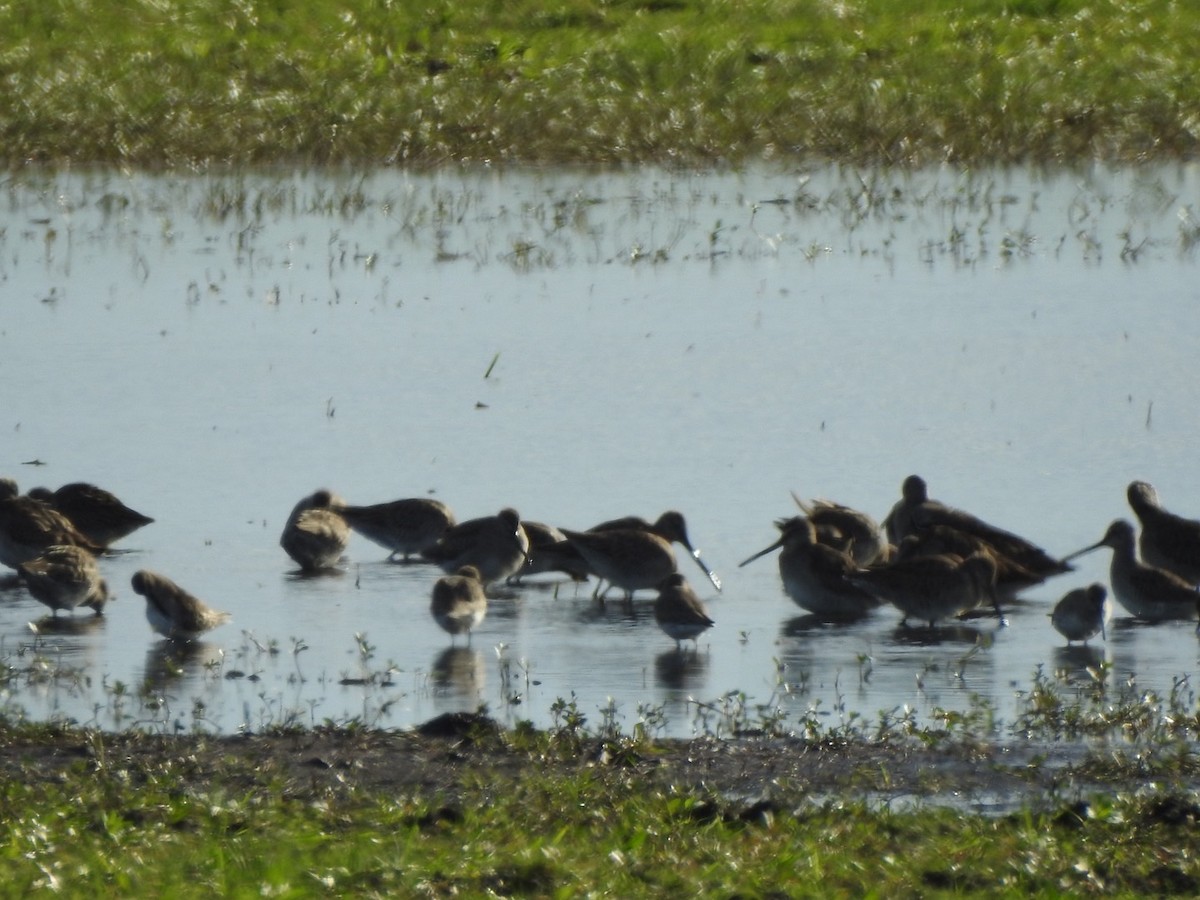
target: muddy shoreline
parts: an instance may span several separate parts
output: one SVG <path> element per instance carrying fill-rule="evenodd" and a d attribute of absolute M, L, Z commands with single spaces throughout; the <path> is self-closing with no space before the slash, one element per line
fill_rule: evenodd
<path fill-rule="evenodd" d="M 300 800 L 336 795 L 403 796 L 453 804 L 481 785 L 500 785 L 532 775 L 566 777 L 581 773 L 623 779 L 632 788 L 665 788 L 706 798 L 730 815 L 751 815 L 766 808 L 794 809 L 807 803 L 858 802 L 881 806 L 948 805 L 970 813 L 999 814 L 1022 808 L 1073 807 L 1096 795 L 1171 788 L 1177 793 L 1200 788 L 1196 774 L 1176 768 L 1168 779 L 1141 754 L 1127 762 L 1115 747 L 1109 755 L 1073 742 L 1033 746 L 947 741 L 935 746 L 916 741 L 806 740 L 795 737 L 750 736 L 726 740 L 707 738 L 637 742 L 588 738 L 522 740 L 481 716 L 444 715 L 411 731 L 331 730 L 224 736 L 106 733 L 77 729 L 0 729 L 0 773 L 28 783 L 63 781 L 83 773 L 134 781 L 174 772 L 188 791 L 203 793 L 218 789 L 249 795 L 278 790 Z"/>

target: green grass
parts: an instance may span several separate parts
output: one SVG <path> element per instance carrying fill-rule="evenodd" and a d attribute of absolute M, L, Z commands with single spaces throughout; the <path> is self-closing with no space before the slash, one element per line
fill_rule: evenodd
<path fill-rule="evenodd" d="M 539 163 L 659 162 L 700 163 L 799 157 L 892 163 L 978 162 L 1164 158 L 1196 154 L 1200 126 L 1200 5 L 1172 0 L 862 0 L 432 0 L 419 4 L 377 0 L 175 0 L 42 2 L 13 0 L 0 6 L 0 145 L 10 166 L 27 160 L 131 165 L 393 163 L 428 165 L 464 161 Z"/>
<path fill-rule="evenodd" d="M 1199 706 L 1185 678 L 1166 697 L 1138 689 L 1132 677 L 1115 683 L 1103 667 L 1083 678 L 1037 672 L 1016 730 L 1034 749 L 998 745 L 986 706 L 923 729 L 903 715 L 822 728 L 814 716 L 792 727 L 773 716 L 741 723 L 754 737 L 736 740 L 659 741 L 644 727 L 624 735 L 605 719 L 591 731 L 572 699 L 555 704 L 553 728 L 501 730 L 481 716 L 449 716 L 407 733 L 328 728 L 225 737 L 120 733 L 0 720 L 0 897 L 24 897 L 38 891 L 66 896 L 290 897 L 332 893 L 359 896 L 745 896 L 933 896 L 970 893 L 1018 897 L 1091 894 L 1195 896 L 1200 889 L 1200 805 L 1196 801 Z M 1006 798 L 996 816 L 973 812 L 972 799 Z M 1053 759 L 1063 739 L 1069 746 L 1065 759 Z"/>

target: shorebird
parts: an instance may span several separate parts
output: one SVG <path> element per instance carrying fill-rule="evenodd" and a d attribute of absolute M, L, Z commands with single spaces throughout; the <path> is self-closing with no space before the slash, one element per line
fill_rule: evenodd
<path fill-rule="evenodd" d="M 632 516 L 606 521 L 588 529 L 588 533 L 599 533 L 611 531 L 639 531 L 651 533 L 664 540 L 669 544 L 678 543 L 685 547 L 709 580 L 718 591 L 722 589 L 721 581 L 714 571 L 709 568 L 702 558 L 698 549 L 694 549 L 689 539 L 685 520 L 681 512 L 670 510 L 661 515 L 653 524 L 639 517 Z M 658 582 L 642 585 L 646 588 L 656 587 Z"/>
<path fill-rule="evenodd" d="M 455 636 L 466 632 L 469 646 L 472 630 L 484 619 L 487 609 L 487 600 L 478 569 L 470 564 L 457 569 L 456 574 L 443 576 L 435 582 L 432 593 L 431 612 L 437 624 L 451 636 L 453 645 Z"/>
<path fill-rule="evenodd" d="M 1146 563 L 1172 572 L 1191 584 L 1200 584 L 1200 521 L 1181 517 L 1162 508 L 1156 490 L 1148 482 L 1136 481 L 1129 484 L 1126 497 L 1142 526 L 1139 542 L 1142 558 Z"/>
<path fill-rule="evenodd" d="M 389 559 L 395 559 L 398 553 L 406 563 L 413 554 L 418 554 L 437 542 L 445 531 L 456 524 L 455 516 L 447 505 L 437 500 L 422 498 L 410 498 L 366 506 L 336 505 L 332 508 L 343 517 L 352 530 L 390 551 Z"/>
<path fill-rule="evenodd" d="M 866 567 L 887 558 L 889 551 L 888 540 L 880 526 L 872 517 L 855 509 L 823 499 L 816 499 L 807 503 L 793 492 L 792 496 L 796 504 L 816 528 L 819 541 L 847 552 L 858 566 Z M 824 539 L 822 532 L 826 530 L 841 539 Z"/>
<path fill-rule="evenodd" d="M 215 610 L 168 578 L 148 570 L 140 570 L 132 576 L 131 584 L 134 591 L 146 599 L 146 617 L 154 631 L 170 639 L 194 640 L 202 634 L 227 622 L 232 616 L 228 613 Z"/>
<path fill-rule="evenodd" d="M 776 542 L 741 562 L 739 567 L 782 547 L 778 565 L 785 592 L 797 605 L 819 616 L 835 618 L 858 618 L 879 606 L 879 601 L 874 595 L 851 583 L 849 578 L 859 570 L 849 555 L 817 541 L 815 526 L 807 517 L 797 516 L 775 521 L 781 535 Z"/>
<path fill-rule="evenodd" d="M 890 540 L 897 545 L 906 537 L 931 526 L 940 525 L 950 526 L 984 540 L 997 555 L 1003 555 L 1032 573 L 1043 578 L 1070 571 L 1071 567 L 1065 561 L 1053 558 L 1042 549 L 1024 538 L 989 524 L 969 513 L 928 498 L 926 482 L 917 475 L 910 475 L 903 483 L 901 500 L 895 505 L 884 523 Z"/>
<path fill-rule="evenodd" d="M 1077 588 L 1067 593 L 1056 605 L 1050 616 L 1053 627 L 1067 639 L 1068 646 L 1074 641 L 1079 640 L 1085 644 L 1099 632 L 1106 641 L 1106 623 L 1111 615 L 1111 610 L 1107 602 L 1107 589 L 1101 584 L 1095 583 L 1085 588 Z"/>
<path fill-rule="evenodd" d="M 42 501 L 67 517 L 77 529 L 97 545 L 106 548 L 154 520 L 126 505 L 112 493 L 89 483 L 76 482 L 64 485 L 52 492 L 45 488 L 35 488 L 28 491 L 28 496 Z"/>
<path fill-rule="evenodd" d="M 296 503 L 281 534 L 280 544 L 305 573 L 334 567 L 340 560 L 347 547 L 350 531 L 345 519 L 334 509 L 342 502 L 328 490 L 322 489 Z"/>
<path fill-rule="evenodd" d="M 1197 617 L 1200 594 L 1195 587 L 1170 571 L 1143 563 L 1136 558 L 1134 526 L 1126 520 L 1118 519 L 1111 524 L 1100 541 L 1065 557 L 1070 560 L 1102 547 L 1108 547 L 1113 550 L 1110 572 L 1110 584 L 1117 601 L 1133 616 L 1150 621 L 1173 619 L 1189 619 Z"/>
<path fill-rule="evenodd" d="M 516 583 L 528 575 L 558 572 L 568 575 L 574 582 L 586 581 L 590 573 L 587 564 L 576 548 L 568 542 L 564 533 L 556 527 L 539 522 L 526 520 L 521 522 L 529 541 L 529 557 L 522 568 L 507 579 L 509 583 Z"/>
<path fill-rule="evenodd" d="M 926 482 L 919 476 L 910 474 L 903 482 L 901 492 L 901 499 L 896 502 L 883 522 L 883 528 L 890 543 L 897 546 L 910 534 L 914 532 L 912 516 L 915 509 L 931 502 L 928 497 Z"/>
<path fill-rule="evenodd" d="M 41 555 L 19 565 L 17 570 L 33 597 L 51 609 L 56 617 L 60 610 L 73 611 L 80 606 L 92 607 L 97 615 L 101 615 L 105 604 L 111 599 L 107 583 L 101 576 L 93 554 L 82 548 L 70 545 L 55 545 L 46 549 Z"/>
<path fill-rule="evenodd" d="M 631 602 L 635 591 L 656 588 L 668 576 L 677 571 L 677 565 L 671 542 L 653 531 L 615 528 L 608 530 L 581 532 L 562 529 L 568 544 L 576 550 L 585 562 L 590 572 L 607 585 L 602 589 L 599 583 L 593 596 L 602 598 L 610 587 L 616 587 L 624 591 L 626 600 Z"/>
<path fill-rule="evenodd" d="M 51 546 L 62 545 L 77 546 L 93 554 L 99 554 L 104 548 L 92 541 L 75 527 L 65 516 L 41 501 L 27 496 L 18 496 L 8 493 L 8 484 L 0 487 L 0 563 L 15 569 L 21 564 L 37 557 Z"/>
<path fill-rule="evenodd" d="M 668 576 L 658 585 L 659 593 L 654 606 L 655 619 L 660 628 L 671 638 L 675 640 L 677 650 L 681 649 L 681 641 L 692 640 L 698 648 L 698 638 L 706 630 L 714 625 L 704 605 L 682 574 L 676 572 Z"/>
<path fill-rule="evenodd" d="M 485 584 L 508 577 L 519 571 L 528 558 L 529 542 L 516 509 L 504 508 L 497 515 L 468 520 L 446 530 L 438 542 L 422 551 L 424 558 L 438 565 L 447 573 L 453 573 L 467 565 L 475 566 Z"/>
<path fill-rule="evenodd" d="M 996 590 L 1003 599 L 1012 599 L 1023 590 L 1043 582 L 1044 577 L 1032 572 L 996 550 L 987 542 L 976 536 L 947 525 L 932 525 L 906 537 L 897 548 L 896 559 L 901 560 L 920 556 L 943 555 L 954 555 L 964 559 L 973 554 L 982 552 L 990 554 L 996 561 L 997 567 Z"/>
<path fill-rule="evenodd" d="M 860 571 L 849 579 L 853 584 L 896 606 L 902 613 L 901 626 L 906 626 L 909 616 L 928 623 L 931 629 L 938 619 L 956 616 L 990 602 L 1000 616 L 999 602 L 995 592 L 996 562 L 989 553 L 976 553 L 964 559 L 950 554 L 909 558 L 875 569 Z"/>

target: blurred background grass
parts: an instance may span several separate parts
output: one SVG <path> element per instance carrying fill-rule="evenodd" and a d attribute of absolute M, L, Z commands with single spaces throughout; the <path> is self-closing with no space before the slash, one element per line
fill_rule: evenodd
<path fill-rule="evenodd" d="M 429 0 L 419 4 L 374 0 L 75 0 L 69 3 L 13 0 L 0 6 L 0 140 L 8 166 L 32 161 L 168 166 L 265 163 L 439 164 L 452 161 L 729 163 L 792 157 L 890 163 L 1132 160 L 1193 155 L 1200 135 L 1200 5 L 1162 0 L 581 0 Z"/>

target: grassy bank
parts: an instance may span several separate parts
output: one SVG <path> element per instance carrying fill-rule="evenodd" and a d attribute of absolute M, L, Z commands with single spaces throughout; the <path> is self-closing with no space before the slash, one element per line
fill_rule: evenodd
<path fill-rule="evenodd" d="M 103 0 L 58 4 L 13 0 L 0 6 L 0 145 L 10 166 L 26 160 L 143 165 L 282 163 L 433 164 L 460 160 L 540 163 L 632 161 L 710 162 L 798 156 L 895 163 L 947 160 L 978 162 L 1103 158 L 1116 160 L 1193 155 L 1200 141 L 1200 6 L 1175 0 L 727 0 L 432 0 L 419 4 L 372 0 L 196 0 L 129 3 Z"/>
<path fill-rule="evenodd" d="M 734 748 L 707 740 L 689 744 L 579 740 L 564 734 L 507 734 L 469 729 L 457 735 L 425 736 L 345 731 L 219 739 L 0 728 L 0 813 L 6 826 L 0 850 L 0 895 L 18 897 L 40 889 L 63 896 L 304 896 L 329 892 L 373 896 L 893 896 L 969 892 L 1017 896 L 1195 894 L 1200 888 L 1200 809 L 1189 794 L 1154 784 L 1092 800 L 1063 800 L 998 816 L 967 814 L 956 808 L 870 801 L 871 791 L 888 792 L 911 779 L 937 779 L 939 770 L 997 767 L 982 751 L 959 746 L 927 751 L 839 742 L 749 741 Z M 756 792 L 737 780 L 749 772 L 759 781 Z"/>
<path fill-rule="evenodd" d="M 1166 697 L 1138 689 L 1132 677 L 1116 685 L 1099 669 L 1091 679 L 1072 681 L 1039 672 L 1014 732 L 1017 742 L 998 739 L 985 707 L 923 727 L 901 714 L 820 726 L 818 715 L 788 726 L 775 716 L 742 721 L 738 739 L 659 740 L 643 725 L 626 734 L 602 722 L 595 728 L 568 702 L 550 730 L 502 729 L 483 714 L 448 714 L 404 733 L 351 726 L 234 735 L 119 733 L 0 720 L 0 896 L 23 897 L 40 890 L 66 896 L 304 896 L 327 892 L 359 896 L 907 896 L 976 893 L 1007 896 L 1121 895 L 1196 895 L 1200 890 L 1200 849 L 1196 701 L 1185 678 Z"/>

